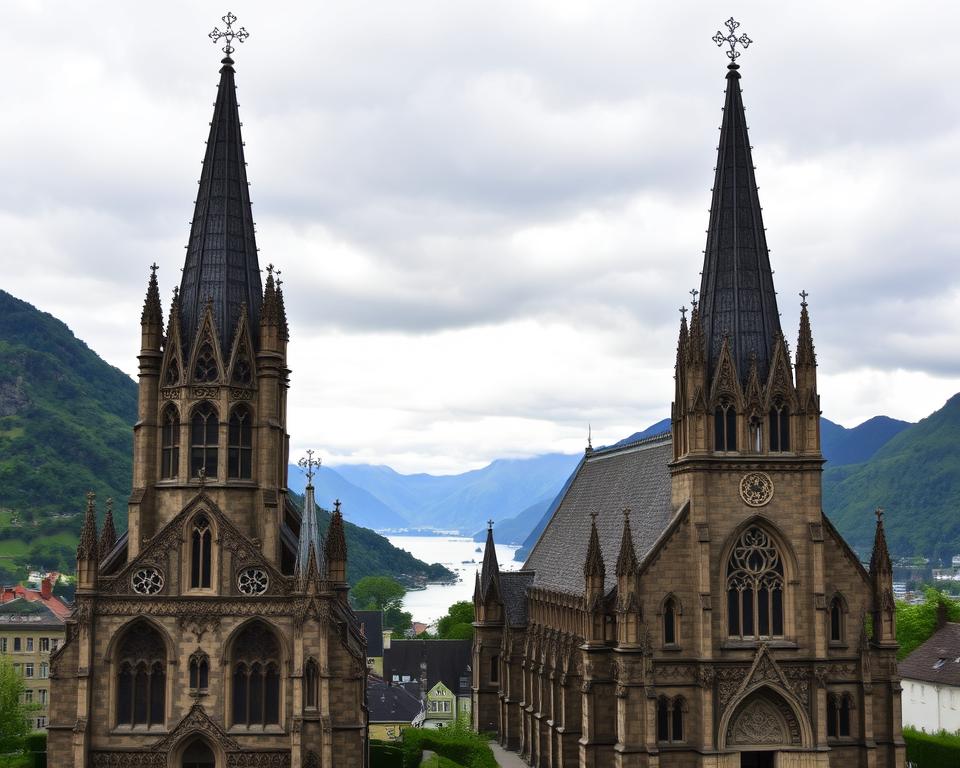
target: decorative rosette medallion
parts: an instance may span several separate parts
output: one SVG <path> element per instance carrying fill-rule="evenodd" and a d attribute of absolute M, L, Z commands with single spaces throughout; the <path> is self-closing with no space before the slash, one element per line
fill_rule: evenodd
<path fill-rule="evenodd" d="M 753 507 L 760 507 L 766 505 L 774 496 L 774 485 L 768 474 L 760 472 L 752 472 L 743 476 L 740 482 L 740 496 L 746 504 Z"/>

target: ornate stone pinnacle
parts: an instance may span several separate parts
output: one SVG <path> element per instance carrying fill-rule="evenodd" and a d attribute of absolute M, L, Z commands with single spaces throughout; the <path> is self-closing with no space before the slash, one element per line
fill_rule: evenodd
<path fill-rule="evenodd" d="M 724 23 L 730 32 L 725 36 L 720 30 L 711 39 L 720 47 L 727 43 L 730 47 L 730 50 L 725 52 L 732 65 L 741 54 L 735 47 L 739 44 L 744 49 L 748 48 L 753 41 L 745 34 L 741 34 L 738 38 L 735 33 L 740 24 L 732 16 Z"/>
<path fill-rule="evenodd" d="M 235 15 L 228 11 L 226 15 L 221 18 L 226 26 L 225 31 L 221 32 L 217 26 L 208 35 L 215 44 L 222 38 L 227 44 L 221 49 L 229 57 L 235 50 L 232 44 L 235 39 L 242 44 L 250 35 L 243 26 L 234 32 L 232 24 L 238 19 Z"/>

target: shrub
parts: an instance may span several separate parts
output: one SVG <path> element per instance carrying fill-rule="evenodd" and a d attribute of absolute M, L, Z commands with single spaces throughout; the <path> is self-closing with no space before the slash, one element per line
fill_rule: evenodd
<path fill-rule="evenodd" d="M 417 768 L 420 764 L 422 750 L 427 749 L 466 768 L 497 768 L 497 763 L 487 743 L 487 738 L 472 731 L 461 723 L 455 723 L 448 727 L 437 729 L 408 729 L 403 732 L 404 758 L 404 768 Z"/>
<path fill-rule="evenodd" d="M 376 740 L 371 740 L 369 749 L 370 757 L 370 768 L 404 768 L 404 752 L 399 746 L 385 742 Z"/>
<path fill-rule="evenodd" d="M 903 734 L 906 745 L 906 757 L 907 761 L 923 768 L 953 768 L 960 764 L 960 736 L 943 732 L 931 734 L 908 727 L 903 729 Z"/>

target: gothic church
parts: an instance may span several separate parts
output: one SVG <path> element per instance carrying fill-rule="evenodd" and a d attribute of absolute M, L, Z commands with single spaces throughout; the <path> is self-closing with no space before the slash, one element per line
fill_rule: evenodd
<path fill-rule="evenodd" d="M 732 54 L 726 78 L 726 93 L 699 299 L 680 323 L 670 432 L 630 444 L 587 451 L 558 500 L 522 571 L 499 571 L 491 529 L 475 591 L 474 727 L 497 733 L 500 742 L 539 768 L 848 768 L 904 768 L 890 559 L 879 513 L 871 567 L 867 571 L 821 510 L 820 410 L 815 353 L 805 293 L 800 308 L 799 337 L 793 354 L 782 332 L 741 96 L 739 68 Z"/>
<path fill-rule="evenodd" d="M 232 15 L 227 15 L 227 41 L 181 281 L 164 324 L 155 266 L 150 276 L 141 321 L 138 420 L 134 428 L 133 485 L 126 532 L 117 537 L 110 510 L 98 535 L 94 499 L 89 497 L 78 553 L 77 602 L 65 645 L 52 658 L 48 764 L 57 768 L 240 768 L 359 768 L 366 765 L 366 645 L 357 619 L 347 604 L 347 555 L 342 516 L 336 508 L 325 538 L 319 532 L 312 484 L 308 484 L 303 512 L 287 496 L 287 323 L 281 284 L 270 269 L 262 286 L 249 197 L 234 78 Z"/>

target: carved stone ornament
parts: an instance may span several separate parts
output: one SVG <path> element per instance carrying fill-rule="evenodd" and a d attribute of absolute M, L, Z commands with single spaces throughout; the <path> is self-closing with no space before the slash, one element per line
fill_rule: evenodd
<path fill-rule="evenodd" d="M 199 613 L 181 615 L 178 622 L 181 629 L 192 632 L 195 636 L 198 642 L 200 642 L 204 634 L 211 630 L 215 631 L 219 629 L 220 621 L 218 617 L 212 615 Z"/>
<path fill-rule="evenodd" d="M 240 571 L 237 578 L 237 585 L 238 589 L 242 594 L 251 595 L 261 595 L 265 593 L 269 585 L 269 575 L 265 569 L 256 567 L 249 567 Z"/>
<path fill-rule="evenodd" d="M 164 585 L 164 580 L 162 572 L 158 569 L 154 567 L 143 567 L 135 570 L 131 577 L 131 586 L 134 592 L 141 595 L 154 595 L 160 592 Z"/>
<path fill-rule="evenodd" d="M 92 751 L 90 765 L 94 768 L 167 768 L 167 755 L 155 752 L 110 752 Z"/>
<path fill-rule="evenodd" d="M 164 400 L 176 400 L 180 399 L 180 391 L 179 387 L 166 387 L 161 389 L 161 398 Z"/>
<path fill-rule="evenodd" d="M 179 742 L 182 737 L 189 733 L 195 733 L 202 734 L 215 743 L 220 745 L 228 752 L 240 750 L 240 745 L 235 740 L 228 736 L 221 726 L 209 716 L 200 703 L 195 703 L 184 718 L 165 736 L 159 740 L 153 745 L 152 750 L 166 756 L 172 747 Z"/>
<path fill-rule="evenodd" d="M 208 387 L 194 387 L 192 394 L 193 398 L 200 399 L 217 398 L 219 393 L 218 387 L 214 386 Z"/>
<path fill-rule="evenodd" d="M 752 507 L 761 507 L 770 502 L 774 494 L 774 486 L 770 476 L 762 472 L 750 472 L 741 479 L 739 488 L 741 497 L 746 504 Z"/>
<path fill-rule="evenodd" d="M 738 745 L 779 745 L 789 742 L 786 730 L 778 714 L 767 702 L 758 699 L 749 703 L 738 716 L 735 722 L 731 727 L 728 737 L 728 743 Z"/>

